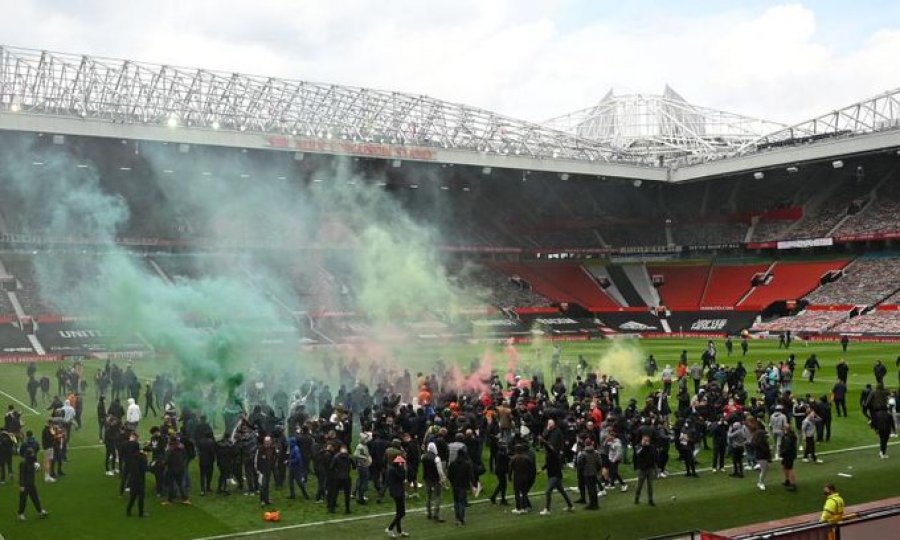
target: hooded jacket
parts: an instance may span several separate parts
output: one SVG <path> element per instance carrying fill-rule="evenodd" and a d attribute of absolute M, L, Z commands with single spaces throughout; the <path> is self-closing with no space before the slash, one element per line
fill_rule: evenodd
<path fill-rule="evenodd" d="M 136 401 L 132 398 L 127 399 L 128 405 L 126 413 L 126 422 L 135 424 L 141 421 L 141 414 L 140 407 L 134 402 Z"/>

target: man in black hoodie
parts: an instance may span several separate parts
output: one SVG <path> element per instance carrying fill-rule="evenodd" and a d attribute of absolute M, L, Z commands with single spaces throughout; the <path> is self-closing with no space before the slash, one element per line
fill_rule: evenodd
<path fill-rule="evenodd" d="M 345 513 L 351 513 L 350 506 L 350 493 L 351 489 L 350 472 L 352 465 L 347 446 L 342 444 L 337 454 L 332 458 L 329 466 L 328 509 L 329 513 L 335 513 L 337 504 L 338 493 L 342 491 L 344 494 L 344 499 Z"/>
<path fill-rule="evenodd" d="M 215 452 L 215 460 L 217 464 L 219 473 L 217 487 L 217 494 L 229 495 L 228 486 L 228 481 L 234 469 L 235 449 L 228 432 L 225 432 L 220 440 L 216 443 Z"/>
<path fill-rule="evenodd" d="M 30 498 L 35 508 L 43 519 L 49 514 L 41 505 L 36 488 L 35 477 L 39 466 L 36 461 L 34 451 L 28 450 L 19 465 L 19 484 L 20 488 L 18 514 L 18 519 L 22 521 L 26 519 L 24 512 L 26 507 L 27 499 Z"/>
<path fill-rule="evenodd" d="M 561 454 L 556 447 L 551 444 L 547 438 L 543 438 L 546 452 L 545 457 L 546 461 L 542 469 L 546 471 L 548 480 L 545 495 L 545 508 L 541 511 L 540 515 L 550 515 L 552 494 L 554 490 L 558 490 L 567 504 L 566 511 L 573 511 L 573 505 L 571 500 L 566 492 L 562 482 L 563 478 L 563 462 Z"/>
<path fill-rule="evenodd" d="M 649 505 L 654 506 L 652 481 L 656 474 L 656 466 L 658 459 L 656 447 L 652 444 L 650 436 L 643 436 L 639 445 L 635 452 L 634 466 L 638 476 L 638 482 L 635 494 L 634 504 L 639 504 L 640 500 L 640 495 L 644 484 L 646 481 L 647 487 Z"/>
<path fill-rule="evenodd" d="M 126 510 L 126 516 L 130 517 L 135 501 L 138 503 L 138 515 L 142 518 L 147 517 L 144 508 L 146 485 L 145 479 L 149 468 L 146 454 L 143 452 L 139 452 L 130 461 L 128 465 L 128 486 L 130 490 L 129 501 Z"/>
<path fill-rule="evenodd" d="M 215 466 L 216 454 L 216 444 L 211 431 L 200 434 L 198 429 L 198 436 L 197 449 L 199 461 L 200 477 L 200 494 L 202 496 L 211 491 L 211 484 Z"/>
<path fill-rule="evenodd" d="M 465 520 L 466 508 L 468 504 L 467 497 L 469 489 L 475 489 L 477 485 L 474 470 L 474 466 L 472 462 L 469 458 L 467 448 L 464 446 L 458 450 L 455 460 L 449 464 L 447 475 L 453 489 L 454 512 L 457 524 L 461 526 L 465 524 Z"/>
<path fill-rule="evenodd" d="M 536 465 L 528 452 L 526 444 L 517 444 L 515 448 L 515 452 L 510 461 L 510 480 L 512 481 L 514 490 L 516 507 L 512 512 L 514 514 L 520 514 L 527 513 L 530 506 L 530 501 L 528 496 L 528 492 L 534 480 L 536 472 Z"/>

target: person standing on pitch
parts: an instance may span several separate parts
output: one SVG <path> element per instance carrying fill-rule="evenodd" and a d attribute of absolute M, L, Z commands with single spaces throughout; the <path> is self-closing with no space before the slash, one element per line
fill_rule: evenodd
<path fill-rule="evenodd" d="M 395 505 L 395 512 L 394 517 L 386 530 L 389 537 L 394 538 L 399 536 L 404 537 L 408 537 L 410 533 L 402 531 L 402 520 L 406 513 L 405 508 L 406 493 L 405 488 L 406 481 L 405 460 L 401 455 L 397 455 L 388 467 L 385 475 L 389 495 L 393 498 Z"/>
<path fill-rule="evenodd" d="M 545 450 L 545 462 L 543 469 L 547 474 L 547 485 L 545 493 L 545 507 L 539 514 L 543 516 L 550 515 L 552 495 L 554 490 L 559 491 L 567 505 L 565 511 L 571 512 L 573 509 L 573 505 L 563 485 L 563 459 L 558 449 L 551 445 L 549 441 L 544 440 Z"/>
<path fill-rule="evenodd" d="M 772 454 L 767 433 L 765 429 L 759 429 L 752 433 L 750 443 L 754 451 L 759 471 L 757 486 L 760 490 L 766 490 L 765 479 L 767 472 L 769 463 L 772 458 Z"/>
<path fill-rule="evenodd" d="M 461 447 L 457 453 L 456 459 L 449 464 L 447 474 L 450 483 L 453 491 L 454 512 L 457 526 L 465 526 L 466 509 L 468 505 L 468 493 L 469 489 L 477 490 L 477 483 L 475 478 L 473 462 L 469 459 L 468 452 L 466 447 Z"/>
<path fill-rule="evenodd" d="M 143 518 L 149 516 L 144 512 L 145 492 L 146 487 L 145 478 L 146 474 L 149 469 L 146 453 L 142 451 L 137 453 L 137 455 L 127 463 L 128 470 L 127 479 L 129 490 L 129 501 L 126 510 L 126 516 L 130 517 L 135 501 L 137 501 L 139 518 Z"/>
<path fill-rule="evenodd" d="M 27 499 L 30 498 L 35 508 L 39 513 L 40 517 L 45 518 L 48 516 L 48 512 L 41 505 L 36 488 L 35 477 L 37 471 L 40 467 L 35 458 L 34 451 L 30 449 L 26 451 L 24 458 L 19 465 L 19 483 L 20 489 L 18 513 L 18 519 L 23 522 L 26 518 L 25 511 Z"/>
<path fill-rule="evenodd" d="M 426 514 L 428 519 L 441 523 L 445 521 L 440 515 L 442 495 L 442 484 L 446 483 L 446 478 L 443 465 L 438 453 L 437 445 L 433 442 L 429 442 L 426 449 L 426 453 L 422 456 L 423 472 L 423 477 L 425 485 L 426 497 Z"/>
<path fill-rule="evenodd" d="M 781 443 L 779 456 L 781 460 L 785 480 L 783 484 L 788 491 L 797 491 L 796 478 L 794 470 L 794 463 L 796 459 L 798 451 L 798 444 L 797 437 L 790 423 L 785 426 L 785 431 Z"/>
<path fill-rule="evenodd" d="M 656 475 L 656 465 L 658 458 L 656 447 L 652 444 L 650 435 L 644 435 L 641 439 L 640 444 L 635 451 L 634 466 L 638 476 L 638 481 L 634 501 L 635 504 L 639 504 L 642 490 L 645 482 L 647 486 L 648 502 L 649 506 L 655 506 L 653 498 L 653 479 Z"/>

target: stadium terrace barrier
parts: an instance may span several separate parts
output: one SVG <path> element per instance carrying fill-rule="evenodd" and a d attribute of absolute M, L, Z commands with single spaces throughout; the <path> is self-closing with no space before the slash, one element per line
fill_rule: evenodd
<path fill-rule="evenodd" d="M 882 304 L 884 305 L 880 305 L 875 308 L 878 311 L 900 311 L 900 305 L 896 304 Z"/>
<path fill-rule="evenodd" d="M 26 354 L 20 355 L 0 355 L 0 364 L 19 364 L 35 362 L 58 362 L 63 360 L 62 355 L 48 355 Z"/>
<path fill-rule="evenodd" d="M 538 314 L 557 314 L 561 312 L 558 308 L 550 306 L 543 307 L 539 306 L 533 307 L 522 307 L 514 308 L 513 311 L 517 314 L 521 315 Z"/>
<path fill-rule="evenodd" d="M 841 334 L 819 335 L 809 335 L 804 338 L 809 341 L 820 342 L 836 342 L 840 340 L 842 336 L 850 337 L 854 342 L 873 343 L 900 343 L 900 336 L 886 336 L 868 335 L 856 333 L 839 333 Z"/>
<path fill-rule="evenodd" d="M 812 311 L 834 311 L 847 312 L 851 311 L 857 307 L 851 304 L 839 304 L 837 305 L 808 305 L 805 309 Z"/>
<path fill-rule="evenodd" d="M 673 332 L 671 333 L 660 332 L 642 333 L 638 335 L 643 339 L 660 339 L 677 337 L 680 338 L 688 338 L 707 339 L 713 337 L 727 337 L 727 332 Z"/>

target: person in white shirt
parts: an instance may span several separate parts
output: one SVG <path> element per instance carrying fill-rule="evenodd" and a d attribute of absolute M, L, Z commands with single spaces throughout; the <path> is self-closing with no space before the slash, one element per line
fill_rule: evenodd
<path fill-rule="evenodd" d="M 126 412 L 126 425 L 132 430 L 136 430 L 141 418 L 141 413 L 140 408 L 133 398 L 127 399 L 128 405 Z"/>

